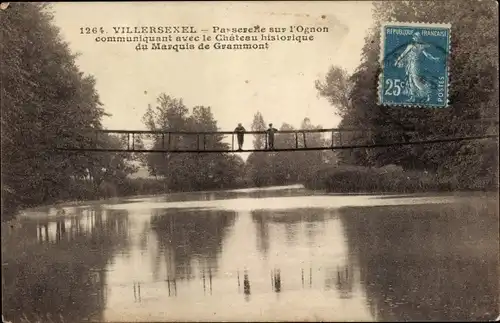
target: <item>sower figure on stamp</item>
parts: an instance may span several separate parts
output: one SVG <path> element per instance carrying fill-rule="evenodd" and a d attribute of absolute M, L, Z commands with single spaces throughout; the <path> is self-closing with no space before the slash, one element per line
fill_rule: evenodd
<path fill-rule="evenodd" d="M 274 136 L 275 132 L 278 132 L 278 129 L 274 128 L 272 123 L 270 123 L 269 126 L 268 130 L 267 128 L 268 144 L 268 148 L 269 150 L 273 150 L 274 148 Z"/>
<path fill-rule="evenodd" d="M 242 125 L 240 122 L 236 128 L 235 127 L 235 131 L 237 134 L 238 146 L 238 150 L 241 152 L 244 141 L 244 134 L 246 131 L 246 130 Z"/>
<path fill-rule="evenodd" d="M 394 65 L 400 68 L 405 68 L 406 82 L 403 92 L 403 94 L 410 96 L 409 101 L 413 102 L 417 99 L 423 99 L 427 102 L 430 101 L 430 97 L 432 90 L 432 85 L 426 74 L 424 69 L 420 65 L 420 60 L 423 58 L 422 55 L 426 58 L 433 61 L 438 61 L 439 59 L 425 50 L 432 45 L 423 42 L 419 32 L 415 32 L 412 37 L 412 42 L 408 45 L 404 51 L 396 60 Z"/>

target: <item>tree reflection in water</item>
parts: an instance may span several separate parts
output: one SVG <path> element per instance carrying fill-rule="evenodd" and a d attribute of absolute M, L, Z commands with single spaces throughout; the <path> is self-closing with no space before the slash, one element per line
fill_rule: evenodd
<path fill-rule="evenodd" d="M 151 227 L 157 238 L 159 252 L 165 258 L 167 271 L 167 280 L 173 282 L 177 280 L 188 280 L 206 275 L 211 286 L 212 277 L 216 275 L 218 267 L 217 263 L 227 229 L 233 225 L 236 217 L 236 213 L 228 211 L 197 209 L 166 209 L 162 210 L 156 210 L 151 219 Z M 158 276 L 160 256 L 156 257 L 156 263 L 153 275 Z M 197 261 L 199 267 L 197 275 L 193 271 L 193 260 Z"/>
<path fill-rule="evenodd" d="M 199 200 L 204 201 L 221 200 L 225 200 L 243 198 L 262 198 L 292 196 L 302 197 L 313 194 L 305 189 L 295 188 L 292 187 L 287 189 L 252 189 L 231 190 L 225 191 L 211 191 L 191 192 L 173 193 L 161 197 L 160 200 L 166 202 L 177 202 Z"/>
<path fill-rule="evenodd" d="M 342 220 L 345 226 L 350 247 L 358 257 L 362 281 L 371 305 L 374 316 L 379 320 L 386 321 L 421 320 L 477 320 L 492 319 L 498 310 L 499 299 L 498 260 L 498 205 L 485 200 L 467 204 L 422 205 L 361 208 L 347 208 L 342 210 Z"/>
<path fill-rule="evenodd" d="M 249 272 L 245 270 L 244 275 L 244 283 L 243 281 L 244 288 L 245 300 L 248 301 L 250 300 L 250 296 L 251 292 L 250 283 L 248 273 Z"/>
<path fill-rule="evenodd" d="M 276 210 L 251 210 L 251 216 L 256 228 L 256 234 L 257 248 L 266 260 L 270 246 L 269 227 L 270 224 L 281 224 L 285 226 L 286 239 L 290 247 L 296 245 L 296 231 L 297 233 L 299 223 L 305 223 L 307 229 L 306 233 L 310 243 L 308 244 L 313 245 L 315 236 L 319 227 L 317 224 L 325 222 L 331 215 L 328 210 L 316 208 L 306 208 L 302 209 Z"/>
<path fill-rule="evenodd" d="M 277 236 L 270 237 L 270 225 L 280 225 L 284 227 L 287 247 L 293 249 L 299 243 L 303 243 L 298 236 L 298 230 L 304 230 L 307 241 L 307 247 L 311 250 L 317 247 L 317 239 L 321 240 L 321 235 L 325 233 L 325 227 L 327 222 L 333 219 L 338 219 L 338 212 L 335 210 L 331 210 L 320 208 L 303 208 L 301 209 L 271 210 L 253 210 L 251 214 L 256 230 L 256 236 L 257 248 L 266 260 L 270 247 L 270 238 L 277 239 Z M 350 264 L 330 268 L 321 265 L 314 270 L 316 272 L 324 271 L 324 284 L 323 286 L 325 290 L 338 289 L 341 298 L 351 298 L 354 289 L 353 266 Z M 313 268 L 298 268 L 296 273 L 300 273 L 300 280 L 302 288 L 312 288 L 313 283 Z M 273 290 L 278 293 L 282 291 L 281 280 L 281 271 L 271 270 L 271 283 Z M 337 245 L 329 245 L 328 248 L 341 248 Z M 348 254 L 347 256 L 348 260 L 352 256 Z M 321 281 L 321 276 L 317 278 Z M 329 259 L 324 259 L 328 262 Z"/>
<path fill-rule="evenodd" d="M 60 217 L 56 220 L 25 220 L 21 228 L 6 235 L 2 234 L 2 253 L 3 263 L 2 272 L 4 280 L 3 291 L 3 312 L 6 319 L 20 323 L 22 316 L 29 321 L 67 321 L 79 321 L 89 319 L 100 320 L 106 301 L 106 266 L 112 259 L 115 252 L 127 247 L 127 220 L 128 216 L 127 211 L 94 209 L 80 210 L 72 217 Z"/>
<path fill-rule="evenodd" d="M 275 269 L 273 272 L 274 292 L 279 293 L 281 292 L 281 273 L 280 269 Z"/>

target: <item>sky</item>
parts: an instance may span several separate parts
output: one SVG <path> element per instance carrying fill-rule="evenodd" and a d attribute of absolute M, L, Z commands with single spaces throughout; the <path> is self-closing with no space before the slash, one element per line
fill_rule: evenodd
<path fill-rule="evenodd" d="M 80 53 L 77 62 L 82 71 L 95 77 L 97 90 L 106 112 L 113 115 L 102 120 L 106 129 L 146 130 L 141 120 L 149 104 L 154 105 L 159 94 L 164 93 L 176 98 L 182 98 L 186 106 L 190 108 L 199 105 L 210 106 L 221 130 L 232 131 L 240 121 L 249 130 L 254 114 L 259 110 L 267 121 L 279 127 L 284 121 L 298 128 L 305 117 L 310 118 L 312 123 L 327 128 L 335 127 L 341 119 L 334 114 L 335 110 L 325 98 L 319 98 L 314 85 L 315 80 L 323 80 L 331 65 L 338 65 L 352 72 L 359 65 L 361 48 L 368 29 L 372 24 L 371 1 L 294 2 L 142 2 L 108 2 L 94 3 L 73 2 L 53 3 L 54 23 L 60 28 L 63 39 L 68 42 L 72 51 Z M 135 51 L 135 43 L 96 43 L 94 35 L 80 35 L 80 27 L 101 27 L 112 35 L 114 26 L 146 26 L 193 25 L 197 30 L 206 29 L 211 30 L 213 26 L 228 27 L 288 27 L 292 25 L 307 27 L 328 27 L 329 32 L 314 34 L 314 41 L 306 43 L 279 42 L 270 44 L 269 50 L 237 51 L 230 50 L 182 51 Z"/>

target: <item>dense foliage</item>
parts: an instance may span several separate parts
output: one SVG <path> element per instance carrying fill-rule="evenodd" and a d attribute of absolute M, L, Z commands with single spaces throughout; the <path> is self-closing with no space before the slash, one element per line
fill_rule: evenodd
<path fill-rule="evenodd" d="M 7 208 L 15 204 L 27 205 L 53 201 L 66 191 L 72 181 L 90 174 L 95 169 L 91 165 L 99 162 L 89 156 L 71 156 L 55 153 L 53 149 L 55 143 L 64 145 L 70 141 L 78 144 L 87 138 L 78 130 L 86 128 L 100 128 L 100 120 L 104 113 L 94 89 L 95 81 L 90 76 L 85 76 L 79 71 L 67 46 L 60 38 L 57 30 L 51 23 L 51 16 L 43 10 L 42 4 L 30 4 L 25 3 L 12 5 L 7 13 L 1 13 L 2 35 L 1 50 L 2 58 L 1 80 L 2 114 L 2 205 Z"/>
<path fill-rule="evenodd" d="M 246 175 L 250 184 L 257 186 L 284 185 L 304 182 L 310 174 L 335 157 L 332 152 L 318 151 L 286 151 L 284 152 L 255 152 L 250 154 L 246 163 Z M 274 148 L 291 148 L 295 147 L 297 142 L 299 147 L 304 147 L 304 138 L 308 147 L 319 147 L 328 145 L 326 138 L 322 138 L 321 133 L 308 133 L 304 135 L 298 131 L 296 140 L 296 133 L 278 133 L 275 134 Z M 251 127 L 252 131 L 263 131 L 267 129 L 267 125 L 262 114 L 259 111 L 255 116 Z M 255 138 L 253 144 L 255 149 L 263 149 L 265 146 L 265 135 L 254 135 Z M 300 129 L 319 129 L 322 127 L 312 125 L 309 119 L 305 118 L 302 123 Z M 290 131 L 299 130 L 284 122 L 279 129 L 281 131 Z"/>
<path fill-rule="evenodd" d="M 102 129 L 101 121 L 105 113 L 95 89 L 95 79 L 81 72 L 75 62 L 75 57 L 61 38 L 58 30 L 52 23 L 52 17 L 46 5 L 39 3 L 11 3 L 8 9 L 0 14 L 2 38 L 0 49 L 2 59 L 1 78 L 1 117 L 2 219 L 12 214 L 16 208 L 57 202 L 63 200 L 88 199 L 138 192 L 137 185 L 132 189 L 127 176 L 136 169 L 129 162 L 130 156 L 122 154 L 107 154 L 85 153 L 73 154 L 56 151 L 56 147 L 68 145 L 77 147 L 90 140 L 88 129 Z M 119 147 L 123 144 L 120 138 L 102 135 L 96 144 L 103 147 Z"/>
<path fill-rule="evenodd" d="M 491 27 L 497 23 L 497 12 L 495 3 L 488 1 L 460 1 L 384 1 L 374 3 L 374 13 L 375 25 L 367 37 L 362 53 L 362 62 L 350 77 L 341 67 L 333 66 L 324 80 L 315 83 L 319 93 L 335 105 L 342 118 L 341 126 L 352 127 L 369 127 L 374 130 L 372 138 L 376 144 L 401 138 L 407 130 L 416 130 L 422 138 L 437 138 L 445 136 L 467 136 L 491 133 L 498 127 L 498 79 L 497 30 Z M 378 106 L 377 101 L 377 82 L 380 69 L 379 57 L 380 25 L 384 21 L 412 21 L 436 23 L 451 22 L 450 87 L 450 107 L 443 109 L 415 109 Z M 458 189 L 478 189 L 498 187 L 498 142 L 491 140 L 479 140 L 428 145 L 391 147 L 369 150 L 342 151 L 339 156 L 344 163 L 365 166 L 381 166 L 392 164 L 401 166 L 405 169 L 435 172 Z M 349 138 L 354 143 L 358 138 Z"/>
<path fill-rule="evenodd" d="M 208 154 L 188 154 L 166 153 L 164 154 L 150 154 L 144 157 L 144 161 L 152 175 L 159 176 L 165 179 L 167 185 L 170 189 L 186 191 L 230 188 L 242 185 L 242 172 L 244 168 L 244 161 L 239 156 L 220 153 Z M 218 131 L 217 123 L 209 107 L 198 106 L 193 108 L 189 116 L 189 110 L 183 103 L 181 99 L 176 99 L 161 93 L 158 99 L 158 104 L 155 108 L 149 107 L 143 119 L 146 126 L 151 130 L 183 132 L 213 132 Z M 223 135 L 206 135 L 205 137 L 191 134 L 172 135 L 168 138 L 155 136 L 153 148 L 169 147 L 173 149 L 196 149 L 202 146 L 206 149 L 228 149 L 227 144 L 223 142 Z"/>
<path fill-rule="evenodd" d="M 340 167 L 326 167 L 309 175 L 304 184 L 306 188 L 319 189 L 329 192 L 340 193 L 381 193 L 385 192 L 392 193 L 405 193 L 428 192 L 447 191 L 453 189 L 449 181 L 442 180 L 435 174 L 427 171 L 409 170 L 403 170 L 401 166 L 389 165 L 378 168 L 348 165 L 344 165 Z"/>

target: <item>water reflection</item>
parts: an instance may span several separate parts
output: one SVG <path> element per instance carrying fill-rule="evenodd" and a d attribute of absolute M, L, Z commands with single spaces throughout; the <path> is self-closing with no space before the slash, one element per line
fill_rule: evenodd
<path fill-rule="evenodd" d="M 248 301 L 250 300 L 250 295 L 251 293 L 250 288 L 250 284 L 249 280 L 248 273 L 249 272 L 245 271 L 244 276 L 244 280 L 243 285 L 244 283 L 244 288 L 245 300 Z"/>
<path fill-rule="evenodd" d="M 171 202 L 200 201 L 206 201 L 223 200 L 243 198 L 255 198 L 278 197 L 306 196 L 314 193 L 307 190 L 302 187 L 302 185 L 295 185 L 297 186 L 276 187 L 272 187 L 265 189 L 245 189 L 222 191 L 207 191 L 193 192 L 173 193 L 152 198 L 136 199 L 129 199 L 128 202 L 146 201 L 163 202 Z"/>
<path fill-rule="evenodd" d="M 349 244 L 356 255 L 359 262 L 362 283 L 370 300 L 372 312 L 378 320 L 387 321 L 420 320 L 478 320 L 493 319 L 498 312 L 499 296 L 498 265 L 498 207 L 495 203 L 480 198 L 473 203 L 462 204 L 398 206 L 370 208 L 351 208 L 342 210 L 342 220 L 345 226 Z"/>
<path fill-rule="evenodd" d="M 23 318 L 29 321 L 49 321 L 58 322 L 64 320 L 102 319 L 102 311 L 105 306 L 107 297 L 106 278 L 106 266 L 112 260 L 114 251 L 127 247 L 127 211 L 105 211 L 98 208 L 90 211 L 81 210 L 69 219 L 27 221 L 19 228 L 2 237 L 2 252 L 3 264 L 2 269 L 3 283 L 3 312 L 7 320 L 18 322 Z"/>
<path fill-rule="evenodd" d="M 141 286 L 140 282 L 134 282 L 133 285 L 134 298 L 135 302 L 141 302 Z"/>
<path fill-rule="evenodd" d="M 265 217 L 266 213 L 257 211 L 252 211 L 251 213 L 253 222 L 254 222 L 256 230 L 256 243 L 257 241 L 256 247 L 262 254 L 264 258 L 267 258 L 268 252 L 270 247 L 269 226 L 269 220 Z"/>
<path fill-rule="evenodd" d="M 177 283 L 176 279 L 173 279 L 167 278 L 168 292 L 168 296 L 177 296 Z"/>
<path fill-rule="evenodd" d="M 168 280 L 190 280 L 198 276 L 202 276 L 205 271 L 217 273 L 218 268 L 217 261 L 221 251 L 222 243 L 228 227 L 235 221 L 236 213 L 227 211 L 196 210 L 186 209 L 167 209 L 163 210 L 154 210 L 151 219 L 151 229 L 156 234 L 159 254 L 156 259 L 159 263 L 162 255 L 166 264 Z M 193 260 L 198 262 L 198 275 L 193 270 Z M 156 278 L 159 272 L 154 272 Z M 155 269 L 161 268 L 156 264 Z"/>
<path fill-rule="evenodd" d="M 353 276 L 352 268 L 349 267 L 351 266 L 343 266 L 343 268 L 337 267 L 336 273 L 337 273 L 336 287 L 339 292 L 341 298 L 346 299 L 350 298 L 352 297 L 354 281 Z"/>
<path fill-rule="evenodd" d="M 281 272 L 279 269 L 275 269 L 273 273 L 273 279 L 274 291 L 277 293 L 281 292 Z"/>
<path fill-rule="evenodd" d="M 208 285 L 210 296 L 212 293 L 212 272 L 211 268 L 208 268 Z M 207 279 L 205 271 L 205 269 L 202 269 L 203 286 L 204 294 L 208 293 L 207 292 Z"/>
<path fill-rule="evenodd" d="M 314 246 L 314 240 L 316 235 L 321 234 L 320 230 L 324 227 L 324 223 L 329 219 L 336 218 L 336 212 L 331 210 L 310 208 L 312 209 L 303 208 L 305 209 L 269 210 L 261 209 L 251 211 L 252 221 L 255 223 L 256 233 L 257 248 L 266 259 L 270 246 L 269 227 L 274 224 L 283 225 L 285 230 L 285 237 L 288 247 L 295 247 L 298 243 L 298 235 L 305 225 L 305 231 L 308 241 L 310 247 Z M 320 227 L 318 224 L 322 224 Z"/>
<path fill-rule="evenodd" d="M 329 209 L 320 207 L 336 204 L 341 197 L 324 197 L 318 206 L 307 196 L 290 199 L 272 198 L 274 209 L 262 210 L 262 200 L 245 199 L 246 206 L 237 212 L 212 208 L 152 208 L 147 200 L 127 209 L 132 204 L 121 204 L 109 211 L 97 206 L 79 209 L 62 216 L 24 221 L 22 228 L 2 237 L 2 251 L 7 257 L 4 305 L 11 320 L 25 312 L 32 317 L 49 313 L 54 317 L 60 313 L 73 319 L 88 318 L 99 321 L 304 321 L 335 321 L 473 319 L 488 317 L 498 300 L 498 233 L 498 217 L 497 208 L 480 199 L 463 203 Z M 200 200 L 233 196 L 234 192 L 201 192 Z M 287 206 L 291 199 L 299 208 L 280 210 L 280 203 Z M 278 192 L 240 192 L 236 194 L 278 195 Z M 358 197 L 362 206 L 373 202 L 367 197 Z M 280 192 L 286 197 L 295 192 Z M 197 194 L 185 194 L 196 200 Z M 242 200 L 224 205 L 237 205 Z"/>

